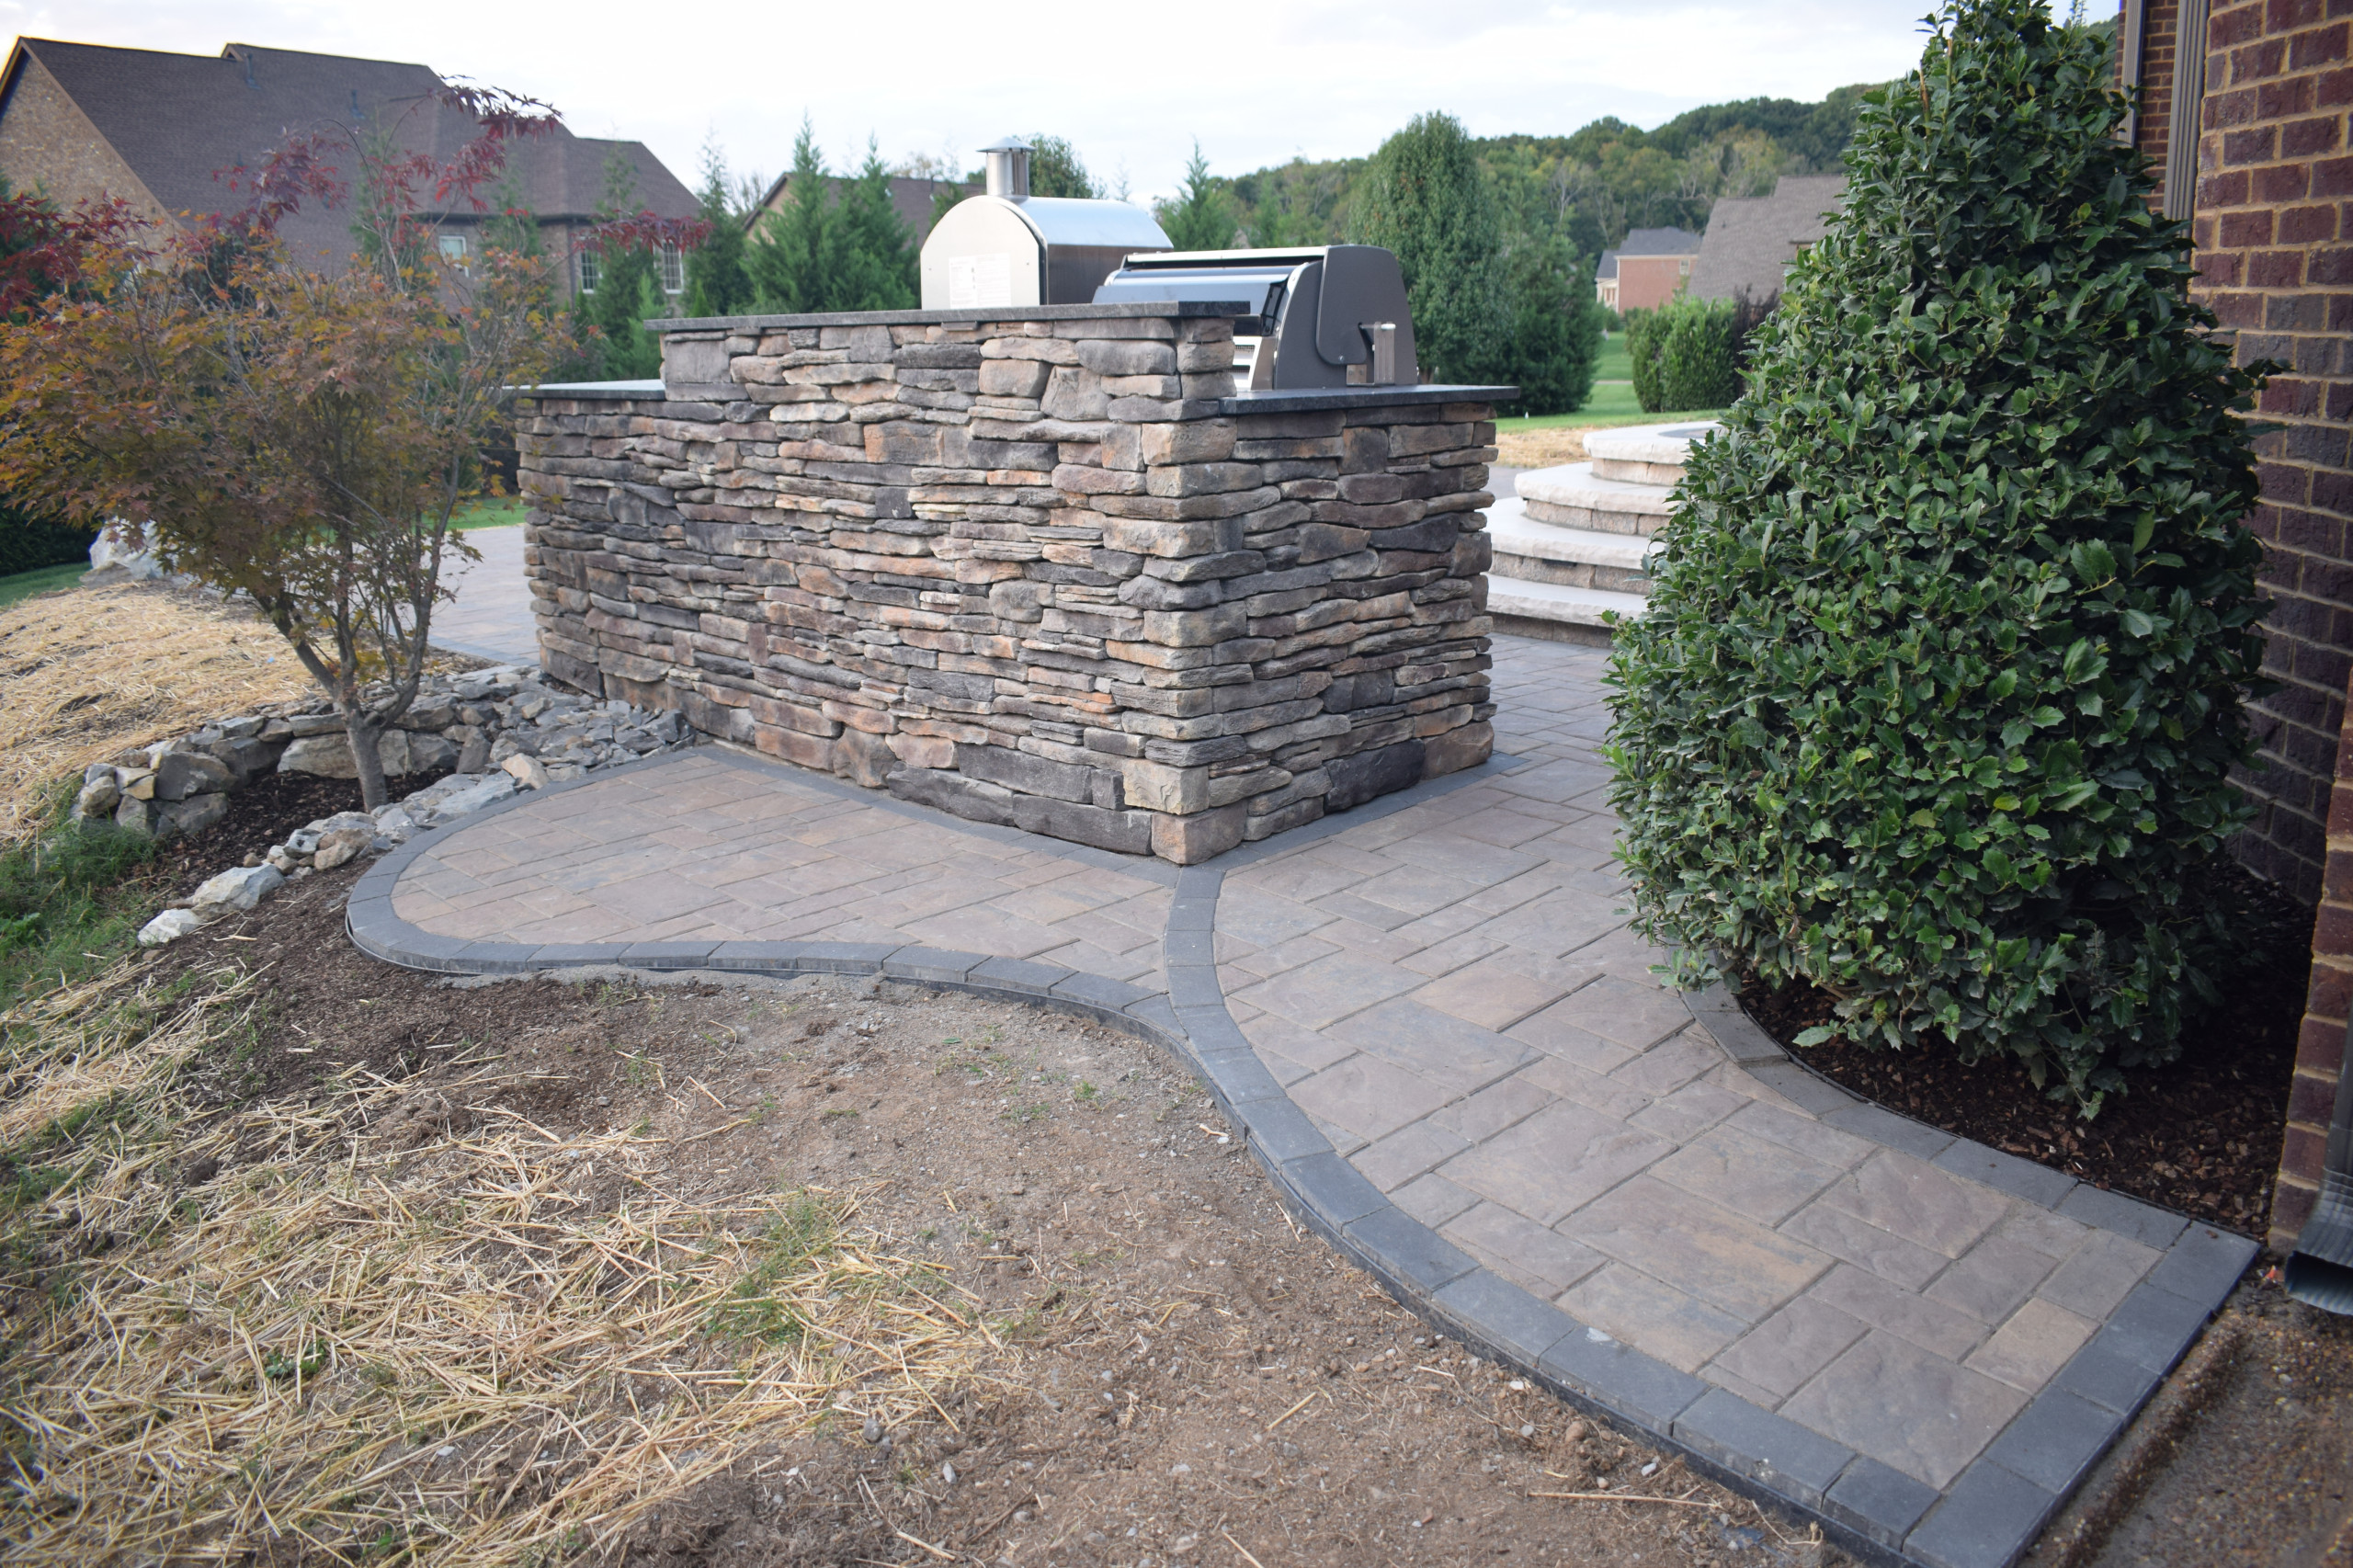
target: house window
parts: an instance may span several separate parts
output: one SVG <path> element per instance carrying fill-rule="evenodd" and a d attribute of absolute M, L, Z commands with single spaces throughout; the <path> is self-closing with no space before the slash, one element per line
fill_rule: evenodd
<path fill-rule="evenodd" d="M 578 254 L 579 287 L 582 293 L 594 293 L 597 288 L 598 273 L 598 258 L 593 250 L 584 250 Z"/>
<path fill-rule="evenodd" d="M 1691 268 L 1691 262 L 1688 257 L 1678 259 L 1678 275 L 1688 278 Z"/>
<path fill-rule="evenodd" d="M 672 242 L 665 242 L 661 247 L 659 258 L 662 285 L 665 291 L 671 294 L 683 293 L 685 287 L 682 254 L 677 244 Z"/>
<path fill-rule="evenodd" d="M 444 261 L 461 267 L 465 266 L 469 251 L 469 240 L 463 233 L 445 233 L 438 235 L 438 251 Z"/>

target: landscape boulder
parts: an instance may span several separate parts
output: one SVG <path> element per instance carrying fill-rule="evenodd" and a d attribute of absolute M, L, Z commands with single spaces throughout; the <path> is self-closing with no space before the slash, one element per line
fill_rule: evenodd
<path fill-rule="evenodd" d="M 162 801 L 182 801 L 194 795 L 214 793 L 230 789 L 234 777 L 230 767 L 215 756 L 194 751 L 176 751 L 165 754 L 157 759 L 154 797 Z"/>
<path fill-rule="evenodd" d="M 262 898 L 282 887 L 286 878 L 272 866 L 233 868 L 211 878 L 199 887 L 192 902 L 193 912 L 199 921 L 207 921 L 230 913 L 250 911 Z"/>
<path fill-rule="evenodd" d="M 144 947 L 157 947 L 166 944 L 197 929 L 203 923 L 191 909 L 176 908 L 164 911 L 142 927 L 137 937 L 138 943 Z"/>

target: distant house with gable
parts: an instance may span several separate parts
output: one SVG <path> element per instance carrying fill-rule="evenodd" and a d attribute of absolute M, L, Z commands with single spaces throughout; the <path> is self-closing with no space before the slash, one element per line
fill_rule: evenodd
<path fill-rule="evenodd" d="M 1689 295 L 1699 300 L 1730 300 L 1744 294 L 1759 301 L 1779 294 L 1786 275 L 1800 255 L 1824 234 L 1829 217 L 1844 207 L 1845 175 L 1782 177 L 1769 195 L 1753 198 L 1725 198 L 1715 202 L 1690 272 Z"/>
<path fill-rule="evenodd" d="M 238 165 L 251 168 L 290 136 L 333 124 L 395 127 L 404 148 L 445 162 L 478 132 L 473 118 L 437 101 L 444 80 L 425 65 L 230 44 L 216 57 L 19 38 L 0 77 L 0 173 L 16 190 L 39 189 L 64 208 L 101 195 L 120 198 L 142 217 L 160 222 L 235 210 L 244 199 L 215 174 Z M 524 140 L 510 154 L 507 190 L 536 217 L 547 252 L 580 268 L 594 258 L 574 253 L 574 243 L 596 221 L 611 159 L 625 161 L 634 180 L 634 210 L 671 219 L 692 219 L 699 210 L 693 194 L 641 142 L 577 137 L 560 125 L 552 134 Z M 341 266 L 354 248 L 349 212 L 312 205 L 292 215 L 279 230 L 296 257 L 328 270 Z M 426 214 L 438 227 L 443 253 L 457 257 L 477 244 L 480 224 L 494 214 L 466 208 Z M 661 258 L 662 282 L 673 294 L 684 289 L 682 259 L 674 249 Z M 574 282 L 594 286 L 575 269 Z"/>
<path fill-rule="evenodd" d="M 1616 311 L 1656 308 L 1671 300 L 1693 272 L 1695 257 L 1701 246 L 1702 236 L 1677 227 L 1631 230 L 1618 248 L 1603 252 L 1596 269 L 1597 298 L 1607 308 Z"/>
<path fill-rule="evenodd" d="M 1606 250 L 1593 272 L 1593 296 L 1613 311 L 1654 311 L 1674 297 L 1692 270 L 1692 256 L 1699 255 L 1699 236 L 1688 228 L 1629 228 L 1616 250 Z"/>

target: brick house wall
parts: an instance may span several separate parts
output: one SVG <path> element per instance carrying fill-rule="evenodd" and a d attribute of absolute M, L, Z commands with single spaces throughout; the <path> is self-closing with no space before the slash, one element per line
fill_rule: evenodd
<path fill-rule="evenodd" d="M 2145 0 L 2141 23 L 2141 81 L 2148 87 L 2142 112 L 2136 119 L 2134 141 L 2142 152 L 2161 165 L 2166 157 L 2171 119 L 2171 89 L 2180 8 L 2179 0 Z M 2128 77 L 2126 62 L 2120 56 L 2120 75 Z"/>
<path fill-rule="evenodd" d="M 2302 1024 L 2268 1241 L 2274 1249 L 2286 1251 L 2314 1208 L 2338 1077 L 2345 1068 L 2348 1012 L 2353 1012 L 2353 701 L 2348 701 L 2332 793 L 2323 896 L 2315 925 L 2313 965 Z"/>
<path fill-rule="evenodd" d="M 1670 301 L 1688 277 L 1694 258 L 1693 255 L 1620 256 L 1616 310 L 1655 309 Z"/>
<path fill-rule="evenodd" d="M 2275 377 L 2261 399 L 2260 415 L 2287 428 L 2258 438 L 2263 495 L 2252 523 L 2267 547 L 2261 585 L 2272 603 L 2267 670 L 2280 688 L 2253 705 L 2265 768 L 2241 780 L 2261 812 L 2239 847 L 2244 860 L 2307 904 L 2321 895 L 2328 812 L 2348 675 L 2353 669 L 2353 575 L 2347 530 L 2353 515 L 2353 469 L 2347 421 L 2353 414 L 2353 371 L 2344 346 L 2353 324 L 2353 233 L 2343 220 L 2353 180 L 2345 124 L 2353 92 L 2348 0 L 2246 0 L 2215 6 L 2208 29 L 2208 88 L 2201 122 L 2195 234 L 2200 292 L 2238 338 L 2242 363 L 2266 358 L 2291 367 Z"/>
<path fill-rule="evenodd" d="M 2284 427 L 2256 438 L 2262 495 L 2250 523 L 2265 544 L 2260 585 L 2270 603 L 2266 670 L 2279 687 L 2250 704 L 2264 767 L 2240 779 L 2260 813 L 2234 847 L 2245 863 L 2317 911 L 2311 979 L 2268 1240 L 2276 1250 L 2290 1248 L 2313 1205 L 2353 999 L 2353 733 L 2347 729 L 2353 653 L 2353 149 L 2347 117 L 2353 105 L 2353 0 L 2212 0 L 2204 31 L 2193 229 L 2198 293 L 2236 335 L 2240 362 L 2267 358 L 2286 365 L 2263 393 L 2258 417 Z M 2182 6 L 2179 0 L 2126 0 L 2124 37 L 2140 9 L 2143 106 L 2135 141 L 2155 159 L 2166 155 Z"/>
<path fill-rule="evenodd" d="M 102 191 L 125 199 L 139 216 L 157 224 L 171 222 L 171 216 L 39 61 L 28 58 L 5 102 L 0 102 L 0 172 L 17 191 L 39 190 L 51 194 L 65 207 L 84 196 Z"/>

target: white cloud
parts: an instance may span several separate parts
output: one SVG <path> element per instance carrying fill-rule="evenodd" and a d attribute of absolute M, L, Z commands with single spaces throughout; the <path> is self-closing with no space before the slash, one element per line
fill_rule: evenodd
<path fill-rule="evenodd" d="M 870 131 L 889 158 L 921 152 L 964 153 L 1009 131 L 1067 135 L 1098 174 L 1124 165 L 1139 198 L 1173 187 L 1196 136 L 1219 173 L 1236 174 L 1301 153 L 1312 158 L 1362 154 L 1419 111 L 1449 111 L 1477 133 L 1565 133 L 1606 114 L 1650 126 L 1698 104 L 1759 96 L 1813 99 L 1837 85 L 1895 76 L 1917 60 L 1921 0 L 1598 0 L 1556 5 L 1416 0 L 1206 0 L 1182 7 L 1048 0 L 1017 7 L 941 1 L 663 7 L 586 0 L 561 7 L 415 0 L 394 6 L 335 0 L 62 0 L 44 5 L 0 2 L 0 17 L 20 34 L 210 54 L 227 41 L 415 61 L 552 101 L 579 133 L 642 139 L 690 184 L 705 134 L 715 132 L 737 168 L 780 169 L 804 112 L 836 164 L 861 155 Z"/>

